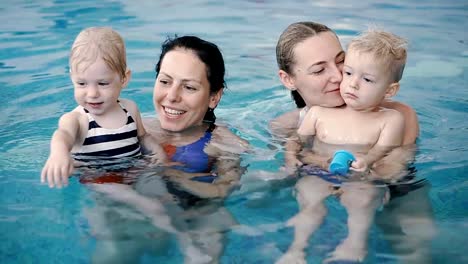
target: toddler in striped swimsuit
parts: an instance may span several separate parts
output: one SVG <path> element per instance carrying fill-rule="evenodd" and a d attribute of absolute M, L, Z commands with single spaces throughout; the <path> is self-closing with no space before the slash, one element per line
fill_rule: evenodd
<path fill-rule="evenodd" d="M 137 105 L 133 101 L 119 98 L 121 91 L 128 83 L 131 77 L 131 72 L 127 67 L 125 45 L 121 36 L 115 31 L 108 27 L 92 27 L 83 30 L 76 38 L 73 44 L 69 60 L 70 75 L 74 88 L 74 96 L 78 106 L 73 110 L 65 114 L 60 118 L 58 126 L 52 137 L 49 157 L 41 173 L 41 181 L 48 183 L 49 187 L 61 187 L 68 184 L 68 177 L 73 173 L 75 161 L 87 162 L 100 161 L 116 162 L 116 160 L 127 157 L 134 157 L 140 155 L 142 150 L 154 154 L 157 159 L 163 161 L 165 156 L 161 146 L 145 131 Z"/>

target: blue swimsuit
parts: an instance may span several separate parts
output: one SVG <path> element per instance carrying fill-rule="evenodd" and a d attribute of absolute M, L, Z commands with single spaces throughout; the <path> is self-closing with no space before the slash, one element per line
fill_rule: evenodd
<path fill-rule="evenodd" d="M 205 153 L 204 149 L 211 139 L 212 137 L 212 132 L 215 128 L 215 126 L 211 125 L 200 139 L 190 144 L 183 146 L 175 146 L 170 144 L 162 145 L 169 159 L 174 162 L 178 162 L 184 165 L 173 166 L 173 168 L 186 172 L 191 173 L 207 173 L 207 176 L 200 176 L 192 178 L 192 180 L 211 183 L 217 178 L 213 175 L 211 173 L 213 163 L 213 159 Z"/>
<path fill-rule="evenodd" d="M 173 168 L 190 173 L 206 173 L 206 175 L 191 178 L 190 180 L 208 183 L 212 183 L 217 177 L 216 175 L 212 174 L 212 170 L 214 159 L 205 153 L 204 149 L 211 139 L 212 137 L 212 132 L 216 127 L 213 123 L 205 132 L 201 138 L 190 144 L 183 146 L 176 146 L 169 144 L 162 145 L 169 159 L 174 162 L 182 163 L 183 165 L 172 166 Z M 176 196 L 180 206 L 183 208 L 189 208 L 193 206 L 202 204 L 204 200 L 199 197 L 179 188 L 178 186 L 169 181 L 165 183 L 169 192 Z"/>

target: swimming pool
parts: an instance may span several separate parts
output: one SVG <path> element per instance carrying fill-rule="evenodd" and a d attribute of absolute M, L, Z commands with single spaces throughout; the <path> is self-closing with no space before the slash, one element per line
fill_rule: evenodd
<path fill-rule="evenodd" d="M 240 224 L 227 232 L 227 241 L 221 263 L 270 263 L 279 258 L 292 239 L 292 230 L 283 226 L 284 222 L 297 212 L 297 203 L 291 194 L 292 184 L 259 188 L 261 171 L 277 171 L 281 165 L 281 155 L 274 149 L 267 128 L 268 120 L 294 107 L 287 92 L 279 85 L 274 50 L 279 33 L 290 23 L 303 20 L 319 21 L 335 29 L 344 43 L 369 24 L 379 25 L 409 39 L 410 47 L 408 62 L 397 99 L 412 105 L 418 112 L 421 128 L 416 159 L 417 177 L 428 179 L 431 187 L 401 199 L 403 204 L 424 210 L 423 198 L 428 198 L 433 210 L 429 215 L 436 227 L 437 233 L 427 246 L 434 263 L 460 263 L 468 260 L 463 250 L 468 234 L 466 228 L 468 224 L 467 139 L 468 123 L 465 116 L 468 109 L 467 92 L 468 40 L 465 32 L 468 20 L 466 1 L 427 1 L 420 3 L 405 1 L 361 1 L 339 5 L 336 1 L 226 1 L 128 1 L 37 1 L 7 0 L 0 3 L 0 81 L 1 87 L 0 150 L 0 263 L 89 263 L 97 241 L 89 225 L 86 212 L 95 206 L 91 191 L 73 179 L 69 187 L 62 190 L 51 190 L 38 182 L 40 170 L 48 154 L 49 140 L 61 114 L 72 109 L 75 104 L 67 70 L 69 49 L 76 34 L 86 26 L 111 25 L 126 39 L 129 65 L 133 72 L 132 80 L 122 96 L 136 100 L 144 116 L 153 116 L 152 91 L 155 64 L 161 43 L 167 35 L 195 34 L 219 44 L 226 59 L 228 90 L 217 111 L 219 119 L 233 128 L 242 137 L 250 141 L 255 153 L 245 157 L 243 162 L 249 165 L 241 190 L 228 199 L 226 207 Z M 346 234 L 346 213 L 333 198 L 329 200 L 329 217 L 311 240 L 308 250 L 310 263 L 320 263 Z M 404 250 L 397 253 L 389 246 L 392 238 L 403 247 L 419 246 L 416 238 L 426 230 L 394 230 L 394 236 L 386 236 L 381 227 L 376 226 L 371 230 L 368 263 L 404 263 Z M 160 256 L 142 252 L 140 263 L 181 263 L 181 257 L 175 242 L 170 238 L 169 244 Z M 392 218 L 384 212 L 377 217 L 388 224 Z M 416 215 L 406 221 L 427 220 L 428 216 Z M 388 209 L 398 215 L 398 207 Z"/>

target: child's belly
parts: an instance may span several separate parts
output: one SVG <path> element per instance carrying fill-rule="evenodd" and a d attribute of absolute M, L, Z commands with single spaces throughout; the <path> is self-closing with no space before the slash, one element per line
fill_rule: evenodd
<path fill-rule="evenodd" d="M 320 139 L 316 138 L 313 141 L 312 147 L 312 151 L 317 154 L 323 156 L 332 157 L 335 151 L 340 150 L 346 150 L 356 154 L 360 153 L 363 154 L 367 153 L 369 150 L 374 145 L 368 144 L 335 144 L 321 141 Z"/>

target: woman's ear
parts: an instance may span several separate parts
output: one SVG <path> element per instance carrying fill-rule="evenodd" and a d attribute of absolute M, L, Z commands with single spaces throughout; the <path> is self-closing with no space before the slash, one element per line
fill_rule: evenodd
<path fill-rule="evenodd" d="M 294 85 L 294 79 L 288 73 L 283 70 L 279 70 L 278 75 L 279 73 L 279 78 L 282 83 L 287 89 L 292 91 L 296 90 L 296 89 Z"/>
<path fill-rule="evenodd" d="M 210 98 L 209 107 L 214 109 L 215 108 L 216 108 L 223 94 L 223 89 L 221 89 L 214 94 L 210 95 Z"/>
<path fill-rule="evenodd" d="M 400 86 L 399 82 L 395 82 L 395 83 L 390 84 L 387 89 L 386 91 L 385 98 L 389 98 L 395 96 L 398 91 L 400 87 Z"/>
<path fill-rule="evenodd" d="M 125 73 L 125 76 L 123 80 L 122 81 L 122 88 L 126 87 L 131 79 L 131 70 L 129 69 L 127 69 Z"/>

